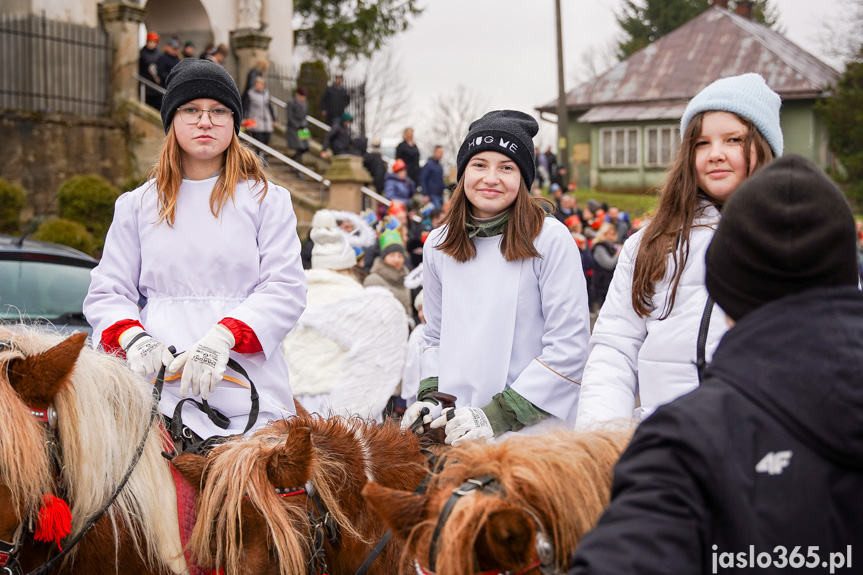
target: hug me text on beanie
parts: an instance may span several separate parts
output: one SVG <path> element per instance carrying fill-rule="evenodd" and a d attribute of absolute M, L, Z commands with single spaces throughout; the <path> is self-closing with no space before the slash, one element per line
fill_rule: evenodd
<path fill-rule="evenodd" d="M 460 180 L 471 157 L 483 151 L 493 151 L 501 153 L 512 159 L 516 164 L 528 189 L 530 189 L 535 178 L 535 154 L 533 138 L 538 132 L 539 126 L 533 117 L 525 113 L 512 110 L 491 111 L 471 124 L 468 133 L 457 154 L 457 179 Z"/>
<path fill-rule="evenodd" d="M 235 134 L 239 132 L 243 114 L 240 94 L 233 79 L 227 71 L 215 62 L 192 58 L 188 58 L 179 62 L 171 71 L 166 81 L 167 90 L 163 98 L 160 111 L 166 135 L 170 127 L 177 108 L 193 100 L 200 98 L 209 98 L 217 101 L 232 111 Z"/>
<path fill-rule="evenodd" d="M 765 81 L 759 74 L 748 73 L 742 75 L 719 79 L 709 85 L 690 100 L 681 119 L 680 132 L 681 142 L 685 136 L 686 130 L 693 117 L 702 112 L 721 111 L 734 113 L 751 121 L 769 144 L 775 157 L 782 156 L 784 144 L 780 121 L 781 97 L 768 87 Z"/>

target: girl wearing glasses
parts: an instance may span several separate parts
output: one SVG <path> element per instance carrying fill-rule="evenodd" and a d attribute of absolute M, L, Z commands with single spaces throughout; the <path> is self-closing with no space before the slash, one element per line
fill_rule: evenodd
<path fill-rule="evenodd" d="M 306 306 L 306 286 L 300 258 L 300 247 L 290 195 L 286 189 L 267 182 L 257 155 L 238 141 L 242 113 L 240 96 L 232 77 L 221 67 L 207 60 L 186 59 L 176 66 L 169 75 L 161 109 L 166 135 L 159 159 L 144 185 L 119 197 L 100 264 L 94 269 L 84 311 L 94 331 L 93 337 L 108 352 L 124 351 L 128 365 L 134 371 L 150 378 L 165 364 L 169 375 L 182 372 L 177 386 L 166 383 L 159 408 L 170 417 L 182 396 L 199 396 L 231 420 L 227 429 L 218 428 L 198 409 L 185 409 L 182 414 L 183 423 L 201 438 L 243 432 L 250 410 L 250 397 L 243 378 L 226 367 L 229 358 L 236 359 L 254 382 L 261 399 L 257 426 L 295 412 L 285 361 L 279 346 Z M 174 358 L 167 348 L 172 345 L 185 352 Z"/>

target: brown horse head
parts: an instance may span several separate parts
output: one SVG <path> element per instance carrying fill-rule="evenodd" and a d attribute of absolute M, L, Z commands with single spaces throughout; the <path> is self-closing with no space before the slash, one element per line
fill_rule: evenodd
<path fill-rule="evenodd" d="M 73 335 L 45 351 L 34 353 L 20 349 L 12 340 L 1 348 L 3 358 L 0 362 L 0 432 L 3 438 L 0 450 L 0 539 L 11 542 L 14 531 L 20 523 L 34 518 L 43 494 L 52 492 L 53 479 L 50 473 L 50 460 L 46 449 L 47 429 L 29 409 L 45 411 L 53 404 L 55 395 L 71 384 L 69 379 L 86 339 L 86 333 Z M 4 340 L 8 334 L 2 333 L 0 337 Z"/>
<path fill-rule="evenodd" d="M 228 575 L 260 573 L 284 575 L 307 572 L 315 529 L 309 516 L 327 514 L 334 519 L 324 537 L 324 557 L 330 573 L 355 572 L 385 529 L 381 520 L 371 512 L 360 491 L 371 478 L 394 487 L 415 488 L 426 474 L 425 459 L 420 452 L 415 435 L 401 433 L 397 425 L 380 425 L 339 418 L 326 419 L 301 413 L 296 417 L 272 423 L 247 439 L 228 442 L 215 448 L 208 457 L 184 455 L 174 458 L 174 464 L 191 483 L 199 488 L 198 504 L 199 516 L 192 535 L 191 548 L 201 566 L 214 569 L 222 567 Z M 369 573 L 391 573 L 401 570 L 393 567 L 401 561 L 400 547 L 395 546 L 379 559 Z"/>
<path fill-rule="evenodd" d="M 87 338 L 86 333 L 76 333 L 53 347 L 43 352 L 30 356 L 12 358 L 7 362 L 6 371 L 9 383 L 25 404 L 36 409 L 44 409 L 51 405 L 54 397 L 58 391 L 69 384 L 69 377 L 84 346 Z"/>
<path fill-rule="evenodd" d="M 593 526 L 609 500 L 612 467 L 628 441 L 630 432 L 601 432 L 581 434 L 559 431 L 540 436 L 518 436 L 497 444 L 472 444 L 452 449 L 448 454 L 448 462 L 430 484 L 425 495 L 416 495 L 369 483 L 362 493 L 398 538 L 406 542 L 406 553 L 427 571 L 447 575 L 499 572 L 528 573 L 539 572 L 540 564 L 550 570 L 565 571 L 567 559 L 581 537 Z M 487 477 L 482 488 L 465 490 L 468 480 Z M 440 531 L 436 539 L 432 536 L 436 528 Z M 449 501 L 451 511 L 443 512 Z"/>

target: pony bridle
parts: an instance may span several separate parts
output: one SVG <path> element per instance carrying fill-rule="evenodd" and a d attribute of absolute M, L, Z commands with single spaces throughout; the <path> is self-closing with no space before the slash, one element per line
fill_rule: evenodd
<path fill-rule="evenodd" d="M 502 489 L 499 480 L 491 473 L 474 478 L 470 478 L 453 490 L 451 495 L 439 514 L 437 523 L 432 535 L 429 551 L 429 569 L 424 568 L 415 558 L 414 565 L 417 575 L 435 575 L 436 562 L 438 541 L 447 520 L 461 497 L 473 495 L 479 492 L 497 495 L 501 495 Z M 554 573 L 555 552 L 552 545 L 539 526 L 535 524 L 536 530 L 536 538 L 535 543 L 536 555 L 533 561 L 519 571 L 511 571 L 495 570 L 478 573 L 475 575 L 523 575 L 535 569 L 546 575 Z"/>
<path fill-rule="evenodd" d="M 18 560 L 18 555 L 24 535 L 24 524 L 22 521 L 15 529 L 11 542 L 0 540 L 0 575 L 22 575 L 22 569 Z M 61 466 L 58 453 L 59 445 L 55 435 L 58 422 L 58 414 L 53 404 L 44 409 L 27 406 L 31 415 L 44 424 L 48 432 L 47 444 L 49 449 L 49 456 L 56 472 Z M 5 340 L 0 342 L 0 351 L 7 350 L 13 350 L 22 351 L 11 341 Z"/>

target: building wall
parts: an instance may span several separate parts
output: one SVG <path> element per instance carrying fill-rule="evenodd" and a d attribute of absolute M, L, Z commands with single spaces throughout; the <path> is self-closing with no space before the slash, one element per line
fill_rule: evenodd
<path fill-rule="evenodd" d="M 0 176 L 21 185 L 28 191 L 30 214 L 56 213 L 57 206 L 54 199 L 61 183 L 69 177 L 81 174 L 99 174 L 118 186 L 133 175 L 132 159 L 127 146 L 128 136 L 118 121 L 100 118 L 81 118 L 76 116 L 2 112 L 0 118 Z"/>
<path fill-rule="evenodd" d="M 663 180 L 667 168 L 644 167 L 646 149 L 645 140 L 645 128 L 652 125 L 666 125 L 674 122 L 664 121 L 644 123 L 635 122 L 596 124 L 589 125 L 590 141 L 590 179 L 589 186 L 593 188 L 622 191 L 645 191 L 657 185 Z M 814 100 L 783 101 L 780 121 L 784 137 L 784 154 L 795 153 L 808 158 L 823 167 L 831 165 L 833 159 L 827 148 L 827 139 L 825 127 L 813 109 Z M 641 142 L 639 166 L 630 168 L 599 169 L 599 134 L 601 129 L 615 126 L 639 126 Z M 584 141 L 584 125 L 571 121 L 569 133 L 571 143 Z"/>
<path fill-rule="evenodd" d="M 99 25 L 97 2 L 93 0 L 2 0 L 2 12 L 7 13 L 31 14 L 40 15 L 44 14 L 47 19 L 79 24 L 94 27 Z M 11 5 L 7 9 L 7 3 Z"/>

